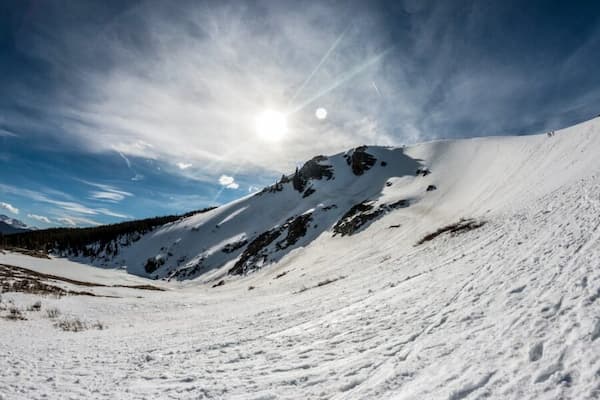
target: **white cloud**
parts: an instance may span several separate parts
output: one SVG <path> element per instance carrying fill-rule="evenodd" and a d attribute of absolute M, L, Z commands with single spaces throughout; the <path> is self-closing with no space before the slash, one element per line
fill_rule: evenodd
<path fill-rule="evenodd" d="M 234 177 L 226 175 L 221 175 L 219 179 L 219 184 L 229 189 L 237 189 L 239 188 L 239 184 L 235 181 Z"/>
<path fill-rule="evenodd" d="M 190 163 L 185 163 L 179 162 L 175 165 L 177 165 L 179 169 L 184 170 L 188 169 L 188 168 L 192 167 L 192 164 Z"/>
<path fill-rule="evenodd" d="M 4 202 L 0 202 L 0 208 L 3 209 L 4 209 L 11 213 L 15 214 L 19 214 L 19 209 L 15 207 L 8 203 Z"/>
<path fill-rule="evenodd" d="M 232 176 L 222 175 L 221 176 L 219 179 L 219 184 L 223 186 L 226 186 L 233 183 L 234 182 L 234 178 Z"/>
<path fill-rule="evenodd" d="M 51 222 L 49 218 L 44 216 L 33 214 L 28 214 L 28 217 L 37 221 L 45 223 L 50 224 Z"/>

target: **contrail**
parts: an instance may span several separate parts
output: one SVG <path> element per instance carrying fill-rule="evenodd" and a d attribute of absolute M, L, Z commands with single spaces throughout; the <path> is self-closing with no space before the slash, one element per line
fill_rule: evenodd
<path fill-rule="evenodd" d="M 324 55 L 321 60 L 297 90 L 288 102 L 288 104 L 291 104 L 309 82 L 324 63 L 332 52 L 333 52 L 345 35 L 348 29 L 347 27 L 337 38 L 332 45 Z"/>
<path fill-rule="evenodd" d="M 381 96 L 381 94 L 379 90 L 374 81 L 372 81 L 372 85 L 377 93 L 378 93 L 379 96 Z"/>
<path fill-rule="evenodd" d="M 297 112 L 322 96 L 326 94 L 340 86 L 369 67 L 377 62 L 393 49 L 393 47 L 390 47 L 377 55 L 368 60 L 342 75 L 332 84 L 326 87 L 318 93 L 293 109 L 288 113 L 291 114 Z"/>

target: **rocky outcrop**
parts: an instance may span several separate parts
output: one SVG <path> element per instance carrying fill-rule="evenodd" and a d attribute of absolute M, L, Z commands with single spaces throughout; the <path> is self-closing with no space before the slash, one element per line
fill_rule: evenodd
<path fill-rule="evenodd" d="M 235 275 L 241 275 L 253 270 L 260 268 L 268 260 L 271 253 L 269 250 L 270 245 L 278 239 L 283 233 L 287 231 L 286 237 L 276 243 L 274 251 L 281 251 L 297 243 L 300 238 L 306 235 L 310 221 L 312 220 L 312 214 L 308 213 L 302 215 L 290 218 L 283 225 L 271 229 L 262 233 L 249 243 L 247 247 L 233 267 L 227 273 Z"/>
<path fill-rule="evenodd" d="M 365 201 L 355 205 L 349 209 L 333 227 L 334 235 L 348 236 L 354 234 L 369 222 L 382 216 L 386 213 L 395 209 L 408 207 L 411 203 L 407 200 L 403 199 L 396 202 L 388 204 L 381 204 L 375 208 L 374 201 Z"/>
<path fill-rule="evenodd" d="M 309 223 L 312 219 L 312 213 L 307 213 L 294 218 L 287 225 L 287 236 L 282 240 L 277 242 L 276 246 L 278 250 L 283 250 L 297 243 L 300 238 L 305 236 L 307 232 Z"/>
<path fill-rule="evenodd" d="M 373 166 L 374 166 L 377 160 L 374 156 L 366 152 L 368 146 L 361 146 L 354 149 L 348 153 L 344 156 L 348 165 L 350 165 L 354 174 L 358 176 L 362 174 Z"/>
<path fill-rule="evenodd" d="M 246 245 L 248 242 L 246 239 L 242 240 L 231 243 L 226 244 L 222 249 L 222 252 L 228 254 L 232 253 Z"/>
<path fill-rule="evenodd" d="M 327 158 L 323 156 L 317 156 L 306 162 L 301 168 L 296 170 L 292 177 L 292 182 L 294 189 L 301 193 L 304 192 L 310 180 L 314 179 L 319 180 L 325 178 L 329 180 L 333 178 L 333 167 L 329 165 L 323 165 L 319 163 L 327 160 Z"/>
<path fill-rule="evenodd" d="M 415 173 L 416 176 L 420 176 L 424 177 L 430 174 L 431 174 L 431 172 L 428 168 L 424 167 L 421 167 L 417 169 Z"/>

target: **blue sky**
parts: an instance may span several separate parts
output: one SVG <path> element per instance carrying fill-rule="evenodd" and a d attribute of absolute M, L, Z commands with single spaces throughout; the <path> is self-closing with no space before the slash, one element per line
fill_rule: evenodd
<path fill-rule="evenodd" d="M 361 144 L 397 145 L 441 138 L 537 133 L 570 125 L 600 114 L 600 6 L 599 2 L 535 1 L 247 1 L 45 1 L 7 0 L 0 7 L 0 212 L 37 226 L 84 226 L 187 211 L 227 202 L 259 189 L 313 155 L 334 153 Z M 256 131 L 256 117 L 269 108 L 286 114 L 287 132 L 279 141 L 264 140 Z M 318 107 L 328 110 L 325 120 L 314 117 Z"/>

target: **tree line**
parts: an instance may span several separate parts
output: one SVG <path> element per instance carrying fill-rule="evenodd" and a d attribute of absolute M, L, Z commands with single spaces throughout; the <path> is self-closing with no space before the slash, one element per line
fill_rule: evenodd
<path fill-rule="evenodd" d="M 0 248 L 21 248 L 46 252 L 55 251 L 59 253 L 69 252 L 83 255 L 87 254 L 89 245 L 94 244 L 104 247 L 108 244 L 115 241 L 121 237 L 127 237 L 135 241 L 144 234 L 160 226 L 200 213 L 207 212 L 217 207 L 210 207 L 190 212 L 181 215 L 173 215 L 149 218 L 93 227 L 75 228 L 54 228 L 9 234 L 0 234 Z"/>

